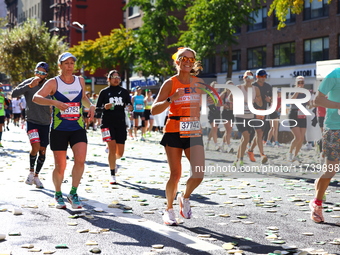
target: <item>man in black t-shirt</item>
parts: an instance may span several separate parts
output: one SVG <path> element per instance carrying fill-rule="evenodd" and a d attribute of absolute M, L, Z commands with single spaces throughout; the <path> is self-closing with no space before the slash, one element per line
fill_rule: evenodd
<path fill-rule="evenodd" d="M 125 143 L 127 136 L 126 126 L 125 107 L 128 106 L 130 111 L 132 109 L 130 96 L 128 91 L 120 86 L 121 79 L 117 70 L 113 70 L 109 72 L 107 79 L 109 86 L 100 91 L 96 107 L 96 112 L 102 112 L 102 122 L 101 129 L 103 141 L 107 142 L 108 150 L 108 160 L 112 179 L 110 184 L 116 184 L 116 175 L 117 171 L 116 160 L 123 156 Z"/>
<path fill-rule="evenodd" d="M 265 82 L 267 75 L 266 71 L 263 69 L 258 69 L 256 72 L 256 81 L 251 85 L 256 86 L 260 89 L 260 92 L 263 104 L 260 108 L 255 102 L 254 105 L 255 109 L 262 110 L 266 110 L 271 103 L 272 99 L 272 86 Z M 262 120 L 264 124 L 261 127 L 261 121 L 258 122 L 260 123 L 255 125 L 253 121 L 253 125 L 260 126 L 255 128 L 256 133 L 255 136 L 252 140 L 251 146 L 247 153 L 251 161 L 255 162 L 255 159 L 253 151 L 256 145 L 258 146 L 261 156 L 261 163 L 263 164 L 267 162 L 268 160 L 267 156 L 264 154 L 263 143 L 263 136 L 265 127 L 267 123 L 266 123 L 265 119 L 266 115 L 256 115 L 256 119 Z"/>

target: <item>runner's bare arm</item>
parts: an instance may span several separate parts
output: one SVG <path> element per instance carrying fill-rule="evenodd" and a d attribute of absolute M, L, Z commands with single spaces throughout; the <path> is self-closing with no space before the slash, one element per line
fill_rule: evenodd
<path fill-rule="evenodd" d="M 321 106 L 327 108 L 336 109 L 340 109 L 340 104 L 339 102 L 335 102 L 328 99 L 327 96 L 319 91 L 317 91 L 316 96 L 313 103 L 316 106 Z"/>
<path fill-rule="evenodd" d="M 159 114 L 168 108 L 170 104 L 167 100 L 168 97 L 173 101 L 178 99 L 179 98 L 184 95 L 184 89 L 182 88 L 177 89 L 175 93 L 172 95 L 170 95 L 172 87 L 172 83 L 171 79 L 167 79 L 164 83 L 161 88 L 159 93 L 156 98 L 152 106 L 151 111 L 152 115 L 156 115 Z"/>
<path fill-rule="evenodd" d="M 53 95 L 56 91 L 56 80 L 54 79 L 49 79 L 42 87 L 42 88 L 35 93 L 32 99 L 33 102 L 42 105 L 47 105 L 54 106 L 60 109 L 61 110 L 66 110 L 68 107 L 68 105 L 64 103 L 57 100 L 46 98 L 46 96 L 51 95 Z"/>

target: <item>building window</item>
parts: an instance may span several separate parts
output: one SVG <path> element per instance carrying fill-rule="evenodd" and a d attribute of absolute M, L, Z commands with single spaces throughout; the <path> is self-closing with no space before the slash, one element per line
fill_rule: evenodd
<path fill-rule="evenodd" d="M 318 38 L 304 41 L 304 63 L 315 63 L 316 61 L 327 60 L 329 59 L 329 40 L 328 36 L 323 38 Z"/>
<path fill-rule="evenodd" d="M 129 7 L 128 12 L 128 16 L 131 17 L 137 16 L 140 15 L 139 11 L 139 7 L 137 6 L 133 6 L 135 7 Z"/>
<path fill-rule="evenodd" d="M 236 71 L 241 70 L 241 51 L 239 50 L 232 52 L 232 60 L 233 62 L 232 71 Z M 221 72 L 227 72 L 228 70 L 228 62 L 227 57 L 223 56 L 222 58 L 221 65 Z"/>
<path fill-rule="evenodd" d="M 250 15 L 250 17 L 254 19 L 253 24 L 248 26 L 248 31 L 251 31 L 258 30 L 266 28 L 267 14 L 267 8 L 265 7 L 259 10 L 255 11 L 253 11 Z"/>
<path fill-rule="evenodd" d="M 266 67 L 266 47 L 260 47 L 256 48 L 248 49 L 247 53 L 248 57 L 247 61 L 248 65 L 248 69 L 262 68 Z"/>
<path fill-rule="evenodd" d="M 321 0 L 323 1 L 316 0 L 311 1 L 313 2 L 307 1 L 305 1 L 304 8 L 304 20 L 308 20 L 320 17 L 324 17 L 329 15 L 329 9 L 328 0 Z"/>
<path fill-rule="evenodd" d="M 202 62 L 203 62 L 202 65 L 203 65 L 203 69 L 202 73 L 206 73 L 204 74 L 210 73 L 214 73 L 216 69 L 215 66 L 215 58 L 213 57 L 209 58 L 204 58 Z"/>
<path fill-rule="evenodd" d="M 274 66 L 283 66 L 294 65 L 295 63 L 295 43 L 293 42 L 289 43 L 287 43 L 279 44 L 274 46 Z"/>
<path fill-rule="evenodd" d="M 288 10 L 288 12 L 286 16 L 286 19 L 285 24 L 295 23 L 296 19 L 296 15 L 290 12 L 292 11 Z M 279 21 L 277 17 L 276 12 L 275 12 L 273 25 L 276 26 L 279 24 Z"/>

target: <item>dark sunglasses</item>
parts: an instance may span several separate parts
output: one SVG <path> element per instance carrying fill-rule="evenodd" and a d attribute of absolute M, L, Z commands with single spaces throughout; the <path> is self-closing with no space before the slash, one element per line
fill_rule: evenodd
<path fill-rule="evenodd" d="M 120 79 L 120 77 L 118 76 L 112 76 L 111 79 Z"/>
<path fill-rule="evenodd" d="M 39 71 L 40 70 L 35 70 L 35 74 L 43 75 L 47 75 L 47 72 Z"/>
<path fill-rule="evenodd" d="M 184 61 L 185 62 L 189 60 L 189 62 L 193 63 L 197 60 L 193 57 L 180 56 L 178 59 L 180 61 Z"/>

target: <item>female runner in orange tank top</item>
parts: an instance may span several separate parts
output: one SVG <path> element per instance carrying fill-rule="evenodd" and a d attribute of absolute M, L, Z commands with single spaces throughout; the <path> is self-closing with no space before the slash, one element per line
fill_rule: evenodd
<path fill-rule="evenodd" d="M 170 177 L 166 185 L 166 189 L 167 207 L 163 216 L 163 220 L 166 225 L 177 225 L 176 216 L 172 206 L 177 193 L 178 183 L 181 177 L 182 171 L 181 159 L 183 150 L 190 163 L 192 174 L 187 181 L 185 191 L 177 196 L 179 204 L 181 216 L 187 219 L 192 217 L 189 199 L 190 195 L 199 185 L 203 179 L 204 175 L 203 171 L 205 163 L 205 159 L 200 122 L 200 112 L 201 96 L 202 90 L 200 89 L 202 80 L 194 76 L 198 71 L 199 67 L 196 58 L 196 52 L 189 48 L 181 48 L 173 56 L 175 66 L 177 70 L 177 74 L 165 81 L 162 86 L 159 93 L 152 106 L 151 113 L 154 115 L 159 114 L 164 111 L 169 107 L 169 115 L 164 130 L 164 134 L 161 143 L 165 148 L 170 169 Z"/>

